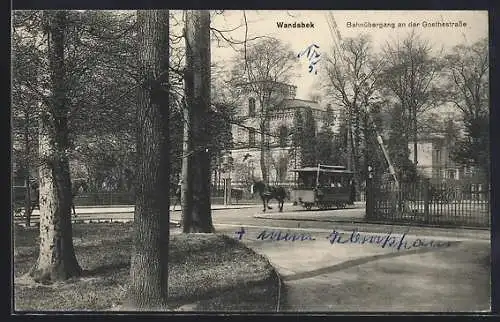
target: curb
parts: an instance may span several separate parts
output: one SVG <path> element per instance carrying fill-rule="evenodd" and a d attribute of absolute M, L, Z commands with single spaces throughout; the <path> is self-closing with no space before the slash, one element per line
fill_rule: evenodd
<path fill-rule="evenodd" d="M 245 245 L 245 247 L 246 247 L 256 254 L 260 256 L 267 261 L 268 265 L 272 268 L 272 272 L 275 276 L 277 280 L 277 290 L 276 307 L 275 312 L 277 313 L 281 311 L 281 303 L 282 299 L 281 295 L 282 293 L 282 289 L 284 284 L 281 276 L 277 269 L 272 263 L 267 256 L 264 255 L 255 251 L 251 246 Z"/>
<path fill-rule="evenodd" d="M 125 210 L 102 211 L 84 212 L 76 215 L 85 215 L 106 214 L 123 214 L 134 213 L 134 210 L 124 209 Z M 227 207 L 212 207 L 211 210 L 228 210 L 247 209 L 260 207 L 260 205 L 246 204 L 248 205 L 235 205 Z M 108 209 L 114 207 L 99 207 L 89 207 L 83 209 Z M 35 219 L 39 217 L 39 212 L 31 214 L 33 215 L 30 217 Z M 24 218 L 24 215 L 14 215 L 14 217 L 19 219 Z M 174 210 L 170 210 L 170 212 L 180 212 L 182 209 L 176 209 Z M 121 207 L 124 208 L 126 207 Z"/>
<path fill-rule="evenodd" d="M 282 279 L 280 275 L 274 267 L 275 266 L 273 266 L 276 276 L 277 274 L 278 284 L 278 294 L 277 299 L 276 312 L 279 313 L 281 308 L 281 300 L 282 302 L 281 296 L 283 285 L 284 285 Z"/>
<path fill-rule="evenodd" d="M 281 217 L 277 214 L 276 217 L 269 217 L 275 215 L 268 215 L 268 217 L 261 215 L 254 215 L 253 217 L 257 219 L 279 220 L 294 221 L 304 221 L 315 222 L 336 223 L 358 224 L 375 225 L 382 225 L 395 226 L 406 227 L 429 228 L 450 229 L 471 230 L 490 231 L 491 227 L 462 226 L 443 225 L 411 223 L 404 224 L 399 222 L 381 221 L 352 218 L 324 219 L 318 218 L 319 219 L 307 217 L 301 218 Z"/>
<path fill-rule="evenodd" d="M 133 222 L 133 219 L 118 219 L 114 218 L 116 219 L 74 219 L 72 220 L 72 224 L 84 224 L 103 223 L 128 223 Z M 181 227 L 181 225 L 179 221 L 170 221 L 170 227 L 177 227 L 177 228 Z M 26 227 L 26 224 L 23 222 L 17 222 L 16 225 L 22 227 Z M 32 224 L 28 227 L 39 227 L 39 222 L 35 222 L 37 223 L 30 223 Z"/>
<path fill-rule="evenodd" d="M 129 214 L 134 213 L 133 209 L 128 211 L 123 211 L 87 212 L 78 214 L 76 215 L 83 219 L 72 219 L 72 223 L 88 223 L 90 220 L 90 223 L 97 222 L 132 222 L 134 218 L 85 218 L 88 216 L 97 215 L 108 215 L 125 214 Z M 248 209 L 257 207 L 260 205 L 241 205 L 236 207 L 220 208 L 212 208 L 211 211 L 218 210 L 229 210 Z M 24 216 L 20 215 L 13 215 L 13 223 L 18 224 L 24 221 Z M 32 214 L 31 220 L 39 219 L 40 215 L 38 214 Z M 171 210 L 171 212 L 179 212 L 182 210 Z"/>

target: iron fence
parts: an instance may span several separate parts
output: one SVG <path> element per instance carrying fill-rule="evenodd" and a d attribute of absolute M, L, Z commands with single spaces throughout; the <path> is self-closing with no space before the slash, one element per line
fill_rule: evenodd
<path fill-rule="evenodd" d="M 132 193 L 124 192 L 98 192 L 96 193 L 83 193 L 74 197 L 74 203 L 76 207 L 83 206 L 100 206 L 123 205 L 131 205 L 135 204 L 135 197 Z M 256 203 L 259 201 L 246 194 L 241 194 L 237 190 L 232 192 L 232 204 L 251 204 Z M 224 203 L 224 199 L 223 195 L 217 194 L 212 194 L 210 203 L 218 205 Z M 179 202 L 175 196 L 170 196 L 170 204 L 180 206 Z"/>
<path fill-rule="evenodd" d="M 81 206 L 98 206 L 121 205 L 133 205 L 135 202 L 135 197 L 133 193 L 125 192 L 98 192 L 94 193 L 82 193 L 77 195 L 72 199 L 76 207 Z"/>
<path fill-rule="evenodd" d="M 491 219 L 490 210 L 490 186 L 483 183 L 463 182 L 453 182 L 432 183 L 426 180 L 409 183 L 403 183 L 398 186 L 393 182 L 378 183 L 370 182 L 367 188 L 367 219 L 432 225 L 443 226 L 456 226 L 489 227 Z"/>
<path fill-rule="evenodd" d="M 75 195 L 73 201 L 76 207 L 95 206 L 131 205 L 135 204 L 135 195 L 131 192 L 99 192 L 86 192 Z M 255 204 L 261 202 L 259 196 L 252 196 L 250 192 L 245 189 L 236 187 L 231 190 L 231 202 L 234 204 Z M 24 207 L 25 201 L 26 190 L 24 186 L 15 186 L 12 192 L 12 204 L 15 210 L 16 209 Z M 224 193 L 222 189 L 217 190 L 213 189 L 210 196 L 212 204 L 219 205 L 224 203 Z M 170 198 L 170 205 L 179 204 L 179 203 L 173 195 Z M 36 192 L 31 194 L 34 203 L 36 200 Z"/>

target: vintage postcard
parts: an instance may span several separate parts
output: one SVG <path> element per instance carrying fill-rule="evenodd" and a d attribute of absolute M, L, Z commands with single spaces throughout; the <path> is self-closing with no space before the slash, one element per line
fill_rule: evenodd
<path fill-rule="evenodd" d="M 16 10 L 12 12 L 12 163 L 13 313 L 60 312 L 251 312 L 278 313 L 491 312 L 491 301 L 489 77 L 488 11 L 224 10 Z"/>

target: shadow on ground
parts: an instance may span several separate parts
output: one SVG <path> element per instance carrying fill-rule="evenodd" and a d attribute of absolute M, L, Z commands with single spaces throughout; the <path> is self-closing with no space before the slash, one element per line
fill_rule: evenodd
<path fill-rule="evenodd" d="M 490 247 L 485 243 L 464 242 L 455 244 L 450 247 L 416 253 L 407 252 L 402 256 L 382 256 L 356 260 L 327 268 L 314 274 L 305 274 L 293 276 L 287 280 L 283 292 L 285 300 L 282 304 L 282 311 L 335 312 L 355 311 L 360 312 L 402 312 L 406 311 L 423 312 L 482 312 L 491 310 L 490 287 L 491 266 L 490 261 Z"/>
<path fill-rule="evenodd" d="M 16 311 L 104 311 L 119 307 L 124 300 L 130 274 L 131 224 L 83 224 L 75 226 L 75 250 L 78 261 L 83 270 L 82 276 L 62 282 L 45 285 L 36 284 L 26 275 L 38 257 L 37 234 L 31 230 L 19 228 L 15 230 L 14 269 L 14 294 Z M 229 310 L 238 311 L 274 311 L 276 307 L 276 297 L 278 284 L 275 271 L 266 258 L 262 257 L 234 239 L 216 234 L 182 234 L 171 236 L 170 244 L 169 279 L 169 303 L 172 310 L 189 303 L 195 303 L 194 310 L 215 311 Z"/>

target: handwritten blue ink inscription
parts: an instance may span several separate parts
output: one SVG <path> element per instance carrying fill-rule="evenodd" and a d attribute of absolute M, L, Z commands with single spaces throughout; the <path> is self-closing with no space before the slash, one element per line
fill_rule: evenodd
<path fill-rule="evenodd" d="M 242 226 L 240 230 L 235 232 L 235 234 L 238 234 L 239 236 L 238 241 L 239 239 L 240 241 L 245 233 L 245 231 L 243 227 Z"/>
<path fill-rule="evenodd" d="M 309 70 L 310 74 L 314 69 L 314 73 L 317 74 L 317 72 L 316 65 L 320 58 L 320 55 L 318 51 L 319 47 L 319 46 L 315 44 L 312 44 L 307 47 L 301 52 L 297 55 L 298 59 L 306 54 L 306 56 L 309 61 Z"/>
<path fill-rule="evenodd" d="M 394 236 L 390 232 L 382 235 L 378 234 L 363 234 L 355 230 L 350 234 L 343 234 L 334 230 L 330 235 L 326 237 L 332 245 L 337 244 L 373 244 L 383 248 L 396 248 L 397 250 L 406 249 L 406 250 L 414 248 L 425 247 L 446 247 L 452 244 L 449 242 L 441 242 L 432 240 L 428 241 L 421 239 L 416 239 L 412 242 L 405 240 L 406 234 L 403 234 L 399 236 Z"/>
<path fill-rule="evenodd" d="M 272 231 L 268 232 L 264 230 L 257 236 L 257 240 L 261 240 L 284 241 L 300 241 L 315 240 L 315 238 L 308 234 L 302 234 L 292 233 L 288 231 L 286 232 L 276 231 Z"/>
<path fill-rule="evenodd" d="M 368 245 L 372 245 L 383 248 L 392 248 L 398 250 L 406 250 L 424 247 L 430 248 L 447 247 L 451 246 L 450 242 L 431 240 L 427 240 L 419 238 L 411 240 L 407 237 L 406 233 L 399 235 L 389 232 L 384 234 L 370 233 L 365 233 L 359 232 L 356 228 L 350 233 L 344 233 L 333 230 L 326 238 L 331 245 L 347 244 Z M 288 230 L 285 232 L 278 230 L 263 230 L 257 235 L 256 240 L 269 241 L 314 241 L 317 239 L 310 234 L 306 233 L 292 232 Z M 237 236 L 238 240 L 242 240 L 246 232 L 242 226 L 239 231 L 234 232 Z"/>

